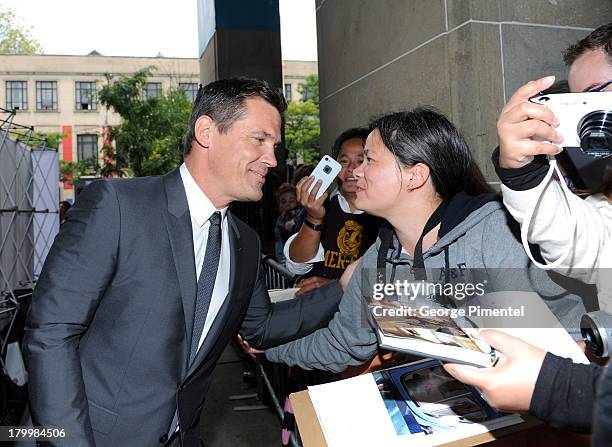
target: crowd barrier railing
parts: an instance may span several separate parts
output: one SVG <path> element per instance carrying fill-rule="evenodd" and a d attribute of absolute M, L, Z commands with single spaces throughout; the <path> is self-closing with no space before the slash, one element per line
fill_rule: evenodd
<path fill-rule="evenodd" d="M 285 417 L 285 401 L 291 393 L 303 390 L 310 386 L 329 382 L 338 379 L 337 375 L 328 372 L 314 370 L 310 371 L 277 363 L 269 362 L 264 355 L 256 355 L 255 360 L 258 391 L 262 393 L 258 398 L 263 402 L 270 402 L 282 421 Z M 280 289 L 292 287 L 299 277 L 293 274 L 271 256 L 263 256 L 262 263 L 265 273 L 266 284 L 269 289 Z M 292 427 L 292 434 L 290 440 L 291 445 L 295 447 L 302 447 L 296 427 Z"/>

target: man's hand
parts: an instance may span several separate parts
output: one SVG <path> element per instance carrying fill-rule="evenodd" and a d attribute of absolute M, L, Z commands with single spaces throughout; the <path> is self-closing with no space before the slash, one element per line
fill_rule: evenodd
<path fill-rule="evenodd" d="M 326 278 L 318 276 L 314 276 L 303 280 L 296 284 L 299 289 L 294 296 L 296 298 L 310 291 L 337 280 L 335 280 Z"/>
<path fill-rule="evenodd" d="M 542 105 L 529 102 L 529 98 L 550 87 L 554 82 L 554 75 L 530 82 L 518 89 L 502 110 L 497 123 L 497 130 L 499 138 L 500 150 L 499 164 L 503 168 L 519 168 L 531 162 L 535 155 L 546 154 L 555 155 L 562 151 L 561 147 L 551 143 L 561 144 L 564 138 L 554 129 L 559 123 L 557 118 L 550 109 Z"/>
<path fill-rule="evenodd" d="M 306 218 L 314 224 L 319 224 L 323 223 L 326 211 L 323 205 L 328 195 L 326 192 L 316 200 L 316 196 L 322 184 L 323 183 L 319 179 L 309 194 L 308 189 L 314 180 L 314 176 L 309 176 L 301 179 L 296 186 L 298 202 L 304 207 L 306 214 Z"/>
<path fill-rule="evenodd" d="M 455 364 L 444 364 L 446 371 L 461 382 L 474 386 L 481 390 L 489 404 L 503 411 L 516 411 L 525 412 L 529 409 L 535 386 L 546 352 L 510 335 L 494 330 L 482 330 L 476 336 L 504 354 L 496 366 L 491 368 L 478 368 L 470 366 Z"/>

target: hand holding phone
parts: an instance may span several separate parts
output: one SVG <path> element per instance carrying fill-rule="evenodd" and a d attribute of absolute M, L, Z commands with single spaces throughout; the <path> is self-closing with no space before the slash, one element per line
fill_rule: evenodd
<path fill-rule="evenodd" d="M 305 213 L 305 218 L 314 224 L 320 224 L 324 221 L 325 213 L 324 202 L 326 197 L 325 192 L 329 187 L 341 169 L 340 164 L 330 157 L 325 155 L 315 168 L 310 176 L 302 178 L 296 185 L 297 191 L 297 198 Z"/>
<path fill-rule="evenodd" d="M 326 154 L 316 166 L 311 175 L 314 179 L 307 191 L 309 194 L 320 179 L 322 183 L 316 195 L 316 199 L 319 199 L 332 183 L 339 173 L 341 169 L 341 165 L 335 160 Z"/>

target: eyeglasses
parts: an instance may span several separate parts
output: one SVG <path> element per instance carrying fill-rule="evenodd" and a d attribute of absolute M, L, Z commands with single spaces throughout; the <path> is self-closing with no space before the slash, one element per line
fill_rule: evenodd
<path fill-rule="evenodd" d="M 586 91 L 589 92 L 612 92 L 612 80 L 609 80 L 605 82 Z"/>

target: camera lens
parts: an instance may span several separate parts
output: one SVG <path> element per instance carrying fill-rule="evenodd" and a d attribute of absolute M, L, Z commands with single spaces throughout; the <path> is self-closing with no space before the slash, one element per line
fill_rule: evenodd
<path fill-rule="evenodd" d="M 597 356 L 602 357 L 606 357 L 610 355 L 609 346 L 612 339 L 612 316 L 604 311 L 595 311 L 582 316 L 580 327 L 581 327 L 581 334 L 588 350 Z"/>
<path fill-rule="evenodd" d="M 598 356 L 602 356 L 603 352 L 603 344 L 598 332 L 591 328 L 581 327 L 581 334 L 583 338 L 588 350 L 592 352 Z"/>
<path fill-rule="evenodd" d="M 612 155 L 612 112 L 599 110 L 591 112 L 583 117 L 578 124 L 578 135 L 580 138 L 581 149 L 588 155 L 594 158 L 604 158 Z"/>
<path fill-rule="evenodd" d="M 330 173 L 332 169 L 331 166 L 327 165 L 323 168 L 323 171 L 325 174 L 329 174 Z"/>

